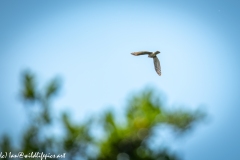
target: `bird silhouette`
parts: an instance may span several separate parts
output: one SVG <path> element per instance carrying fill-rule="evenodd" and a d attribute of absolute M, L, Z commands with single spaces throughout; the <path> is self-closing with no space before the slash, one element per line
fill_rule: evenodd
<path fill-rule="evenodd" d="M 132 52 L 131 54 L 135 56 L 144 55 L 146 55 L 147 54 L 149 58 L 153 58 L 154 66 L 156 71 L 159 76 L 161 76 L 161 69 L 160 62 L 157 57 L 156 55 L 160 53 L 160 51 L 151 52 L 147 51 L 140 51 L 138 52 Z"/>

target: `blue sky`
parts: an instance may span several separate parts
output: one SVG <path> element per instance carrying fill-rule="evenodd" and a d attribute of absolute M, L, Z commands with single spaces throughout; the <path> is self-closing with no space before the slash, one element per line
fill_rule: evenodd
<path fill-rule="evenodd" d="M 73 113 L 74 119 L 80 119 L 91 113 L 98 113 L 110 106 L 120 112 L 130 94 L 139 91 L 147 86 L 152 86 L 163 92 L 167 99 L 167 105 L 172 106 L 186 105 L 190 110 L 203 107 L 209 114 L 210 119 L 209 123 L 198 126 L 194 132 L 186 139 L 173 146 L 181 152 L 186 160 L 216 159 L 220 160 L 240 158 L 240 127 L 239 123 L 240 102 L 239 98 L 240 86 L 239 46 L 240 36 L 240 2 L 232 0 L 206 1 L 179 1 L 175 0 L 169 1 L 100 1 L 11 1 L 1 0 L 0 5 L 0 87 L 1 125 L 0 134 L 7 132 L 17 133 L 21 131 L 21 126 L 25 123 L 24 110 L 18 97 L 20 86 L 20 73 L 25 69 L 29 68 L 37 74 L 40 86 L 46 81 L 58 75 L 62 77 L 63 84 L 61 93 L 54 105 L 56 110 L 66 110 Z M 160 58 L 162 69 L 162 76 L 160 77 L 155 73 L 152 60 L 145 56 L 137 57 L 130 55 L 131 52 L 140 50 L 161 51 Z M 3 119 L 11 119 L 8 124 L 4 123 Z"/>

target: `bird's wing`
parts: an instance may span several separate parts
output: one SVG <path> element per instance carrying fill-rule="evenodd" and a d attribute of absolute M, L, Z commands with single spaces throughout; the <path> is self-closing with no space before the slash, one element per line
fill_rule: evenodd
<path fill-rule="evenodd" d="M 161 76 L 161 69 L 160 62 L 157 57 L 156 55 L 153 59 L 154 63 L 155 69 L 158 75 Z"/>
<path fill-rule="evenodd" d="M 131 54 L 136 56 L 148 54 L 151 54 L 153 52 L 145 51 L 141 51 L 137 52 L 132 52 Z"/>

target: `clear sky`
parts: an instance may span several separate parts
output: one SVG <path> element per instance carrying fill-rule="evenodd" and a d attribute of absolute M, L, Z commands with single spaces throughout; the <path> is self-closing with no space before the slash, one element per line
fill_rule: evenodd
<path fill-rule="evenodd" d="M 185 105 L 190 109 L 197 109 L 203 105 L 211 120 L 206 124 L 198 126 L 195 131 L 175 147 L 182 153 L 185 160 L 224 160 L 228 159 L 235 160 L 240 159 L 240 97 L 240 52 L 240 0 L 220 0 L 216 1 L 200 0 L 193 1 L 189 0 L 180 1 L 176 0 L 114 1 L 66 1 L 58 0 L 24 1 L 0 0 L 0 105 L 1 109 L 0 134 L 13 131 L 12 135 L 19 133 L 24 122 L 24 109 L 19 100 L 20 74 L 24 69 L 30 68 L 38 77 L 40 85 L 46 81 L 58 75 L 62 77 L 63 86 L 59 96 L 54 104 L 56 109 L 72 112 L 75 118 L 80 119 L 89 113 L 98 113 L 110 106 L 120 111 L 130 94 L 140 90 L 147 86 L 151 86 L 164 93 L 167 98 L 167 105 L 172 106 Z M 131 52 L 140 50 L 161 51 L 160 58 L 162 69 L 162 77 L 158 76 L 154 69 L 152 60 L 146 56 L 136 57 L 130 55 Z M 4 119 L 9 119 L 8 124 L 4 123 Z"/>

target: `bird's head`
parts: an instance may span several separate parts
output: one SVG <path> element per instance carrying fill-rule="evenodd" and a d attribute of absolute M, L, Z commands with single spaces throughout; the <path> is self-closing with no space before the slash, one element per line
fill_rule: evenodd
<path fill-rule="evenodd" d="M 161 51 L 156 51 L 155 54 L 159 54 L 160 52 Z"/>

